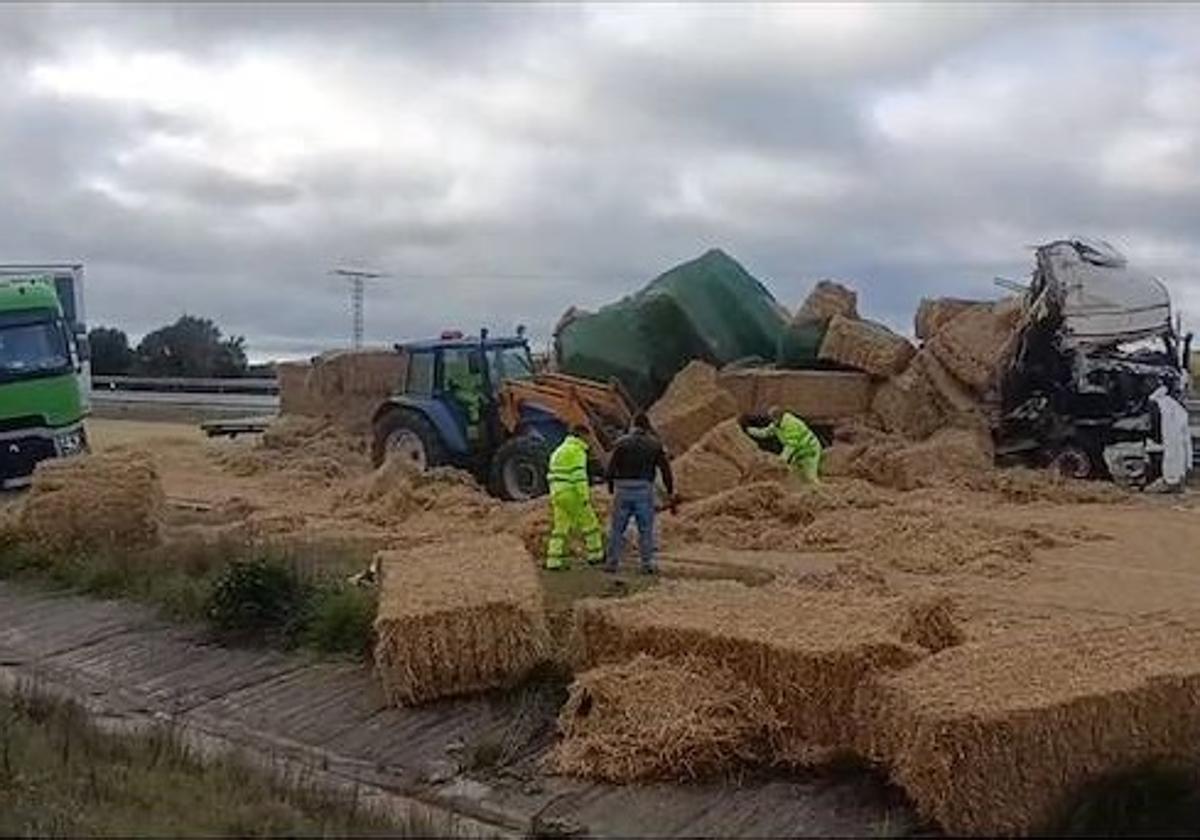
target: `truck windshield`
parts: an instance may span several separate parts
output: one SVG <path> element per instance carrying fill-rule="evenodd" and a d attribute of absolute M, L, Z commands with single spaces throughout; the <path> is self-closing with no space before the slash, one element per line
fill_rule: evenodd
<path fill-rule="evenodd" d="M 17 319 L 10 316 L 0 320 L 0 381 L 60 373 L 72 369 L 72 363 L 65 334 L 58 320 L 36 320 L 32 318 Z"/>
<path fill-rule="evenodd" d="M 491 371 L 493 379 L 497 383 L 506 379 L 514 379 L 519 380 L 530 379 L 535 375 L 527 347 L 522 346 L 498 347 L 490 351 L 491 363 Z"/>

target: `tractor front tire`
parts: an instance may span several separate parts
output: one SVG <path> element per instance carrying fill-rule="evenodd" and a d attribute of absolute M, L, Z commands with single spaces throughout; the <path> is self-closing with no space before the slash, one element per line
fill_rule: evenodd
<path fill-rule="evenodd" d="M 530 435 L 520 435 L 509 440 L 496 451 L 491 467 L 490 483 L 494 494 L 508 501 L 523 501 L 544 495 L 549 491 L 547 476 L 550 455 L 549 448 L 541 438 Z"/>
<path fill-rule="evenodd" d="M 372 462 L 377 467 L 381 466 L 390 454 L 405 458 L 421 471 L 447 463 L 445 449 L 436 430 L 426 417 L 416 412 L 403 409 L 394 409 L 381 416 L 374 424 L 372 444 Z"/>

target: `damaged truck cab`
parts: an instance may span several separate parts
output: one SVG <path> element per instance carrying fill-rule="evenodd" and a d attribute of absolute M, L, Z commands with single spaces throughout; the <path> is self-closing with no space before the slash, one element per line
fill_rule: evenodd
<path fill-rule="evenodd" d="M 1124 257 L 1107 243 L 1079 240 L 1061 240 L 1036 248 L 1036 267 L 1026 297 L 1024 323 L 1002 385 L 1002 418 L 998 436 L 998 452 L 1054 466 L 1066 475 L 1079 478 L 1109 476 L 1120 484 L 1140 485 L 1152 480 L 1155 467 L 1155 411 L 1150 396 L 1160 385 L 1182 401 L 1189 388 L 1188 361 L 1191 337 L 1182 338 L 1173 325 L 1169 294 L 1162 281 L 1129 265 Z"/>

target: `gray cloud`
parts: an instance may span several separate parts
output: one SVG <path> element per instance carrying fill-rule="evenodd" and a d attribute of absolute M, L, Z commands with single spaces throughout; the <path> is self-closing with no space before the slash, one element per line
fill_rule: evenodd
<path fill-rule="evenodd" d="M 0 7 L 0 154 L 9 165 L 0 192 L 0 251 L 7 260 L 82 258 L 88 265 L 90 318 L 141 333 L 186 311 L 216 317 L 228 331 L 245 334 L 255 355 L 304 354 L 344 340 L 349 322 L 345 290 L 327 271 L 338 264 L 371 265 L 394 275 L 368 291 L 368 337 L 383 342 L 449 327 L 506 329 L 523 322 L 544 336 L 566 305 L 602 305 L 709 247 L 725 247 L 793 306 L 816 278 L 834 276 L 856 283 L 866 312 L 905 329 L 922 294 L 994 294 L 993 276 L 1020 277 L 1029 270 L 1028 245 L 1073 232 L 1106 236 L 1168 279 L 1182 307 L 1200 307 L 1200 285 L 1192 267 L 1200 253 L 1200 67 L 1193 50 L 1200 14 L 1189 7 L 1160 8 L 907 5 L 619 6 L 476 4 L 81 5 Z"/>

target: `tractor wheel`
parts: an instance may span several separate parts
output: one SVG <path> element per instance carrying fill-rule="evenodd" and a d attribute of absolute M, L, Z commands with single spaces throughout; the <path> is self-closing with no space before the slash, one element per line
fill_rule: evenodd
<path fill-rule="evenodd" d="M 549 462 L 549 451 L 544 441 L 531 435 L 521 435 L 507 441 L 496 451 L 491 468 L 491 484 L 494 492 L 502 498 L 511 501 L 523 501 L 541 496 L 548 492 L 547 474 Z"/>
<path fill-rule="evenodd" d="M 444 464 L 446 460 L 445 451 L 437 431 L 423 415 L 398 408 L 385 414 L 375 422 L 372 446 L 372 461 L 376 467 L 380 466 L 389 455 L 404 459 L 421 471 Z"/>

